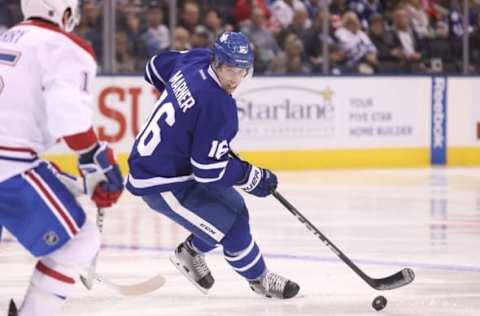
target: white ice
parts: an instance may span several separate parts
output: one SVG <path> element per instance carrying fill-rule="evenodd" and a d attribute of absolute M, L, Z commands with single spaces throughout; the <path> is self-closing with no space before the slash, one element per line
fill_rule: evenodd
<path fill-rule="evenodd" d="M 378 315 L 405 316 L 459 316 L 480 314 L 480 168 L 441 169 L 344 170 L 279 173 L 280 185 L 278 190 L 362 269 L 371 277 L 385 277 L 407 266 L 415 270 L 417 278 L 414 283 L 393 291 L 378 292 L 368 286 L 272 197 L 264 199 L 245 196 L 250 212 L 253 233 L 265 256 L 269 268 L 298 282 L 302 286 L 299 297 L 283 301 L 264 298 L 255 295 L 246 284 L 224 261 L 219 251 L 215 251 L 207 259 L 216 282 L 208 297 L 203 295 L 178 273 L 168 260 L 175 246 L 187 236 L 186 231 L 162 216 L 152 211 L 138 198 L 125 194 L 118 206 L 108 210 L 105 222 L 103 245 L 97 270 L 115 282 L 127 284 L 139 282 L 161 272 L 167 277 L 167 284 L 154 293 L 137 297 L 121 297 L 99 283 L 89 292 L 77 281 L 76 295 L 69 300 L 64 312 L 64 316 L 83 315 L 150 316 L 157 315 L 191 316 L 210 315 L 228 316 L 265 315 L 339 315 L 358 316 L 377 315 L 370 305 L 374 297 L 383 294 L 388 300 L 388 306 Z M 8 235 L 4 234 L 0 249 L 0 315 L 5 315 L 9 298 L 21 301 L 35 261 Z M 90 217 L 94 218 L 95 209 L 87 202 Z"/>

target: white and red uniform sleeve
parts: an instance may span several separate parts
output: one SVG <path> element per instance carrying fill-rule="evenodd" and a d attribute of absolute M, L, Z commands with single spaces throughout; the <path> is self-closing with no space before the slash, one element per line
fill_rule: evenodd
<path fill-rule="evenodd" d="M 30 168 L 38 162 L 37 157 L 46 151 L 61 138 L 88 132 L 92 128 L 93 106 L 92 88 L 96 72 L 96 63 L 92 48 L 84 41 L 74 35 L 68 34 L 51 24 L 39 21 L 25 21 L 3 33 L 0 45 L 0 181 Z"/>
<path fill-rule="evenodd" d="M 53 137 L 58 138 L 84 132 L 91 128 L 92 124 L 93 112 L 92 106 L 93 100 L 92 92 L 93 88 L 93 83 L 96 73 L 96 62 L 88 44 L 69 34 L 62 34 L 70 38 L 56 37 L 43 45 L 38 55 L 43 70 L 42 82 L 46 113 L 48 130 Z"/>

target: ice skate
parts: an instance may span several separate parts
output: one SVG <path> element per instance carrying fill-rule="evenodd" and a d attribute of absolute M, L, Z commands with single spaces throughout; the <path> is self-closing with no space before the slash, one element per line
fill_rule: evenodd
<path fill-rule="evenodd" d="M 184 275 L 204 294 L 208 294 L 208 290 L 214 285 L 214 279 L 205 261 L 204 255 L 197 253 L 190 245 L 191 236 L 186 241 L 180 244 L 176 249 L 173 256 L 170 257 L 170 260 L 180 272 Z"/>
<path fill-rule="evenodd" d="M 272 297 L 282 299 L 287 299 L 296 296 L 300 288 L 298 284 L 279 275 L 274 273 L 267 270 L 262 277 L 257 280 L 249 282 L 251 289 L 257 294 L 271 298 Z"/>
<path fill-rule="evenodd" d="M 18 311 L 14 301 L 12 300 L 14 299 L 10 300 L 10 303 L 8 312 L 8 316 L 18 316 Z"/>

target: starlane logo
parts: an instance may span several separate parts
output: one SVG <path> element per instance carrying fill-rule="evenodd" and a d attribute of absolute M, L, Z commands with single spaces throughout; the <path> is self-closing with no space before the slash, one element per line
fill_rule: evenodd
<path fill-rule="evenodd" d="M 447 121 L 446 112 L 446 98 L 447 82 L 445 77 L 435 77 L 432 81 L 432 121 L 431 154 L 431 164 L 446 164 L 446 119 Z"/>
<path fill-rule="evenodd" d="M 332 94 L 331 90 L 316 91 L 316 90 L 297 87 L 264 87 L 250 90 L 239 94 L 236 98 L 238 106 L 239 119 L 253 121 L 259 120 L 264 121 L 268 120 L 273 121 L 297 120 L 330 121 L 334 119 L 335 110 L 332 103 Z"/>

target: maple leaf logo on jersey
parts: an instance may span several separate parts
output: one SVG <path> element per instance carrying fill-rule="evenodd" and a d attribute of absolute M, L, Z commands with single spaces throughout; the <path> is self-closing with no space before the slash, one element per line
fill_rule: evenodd
<path fill-rule="evenodd" d="M 220 42 L 224 42 L 228 39 L 229 35 L 230 34 L 225 33 L 223 34 L 222 34 L 220 38 Z"/>

